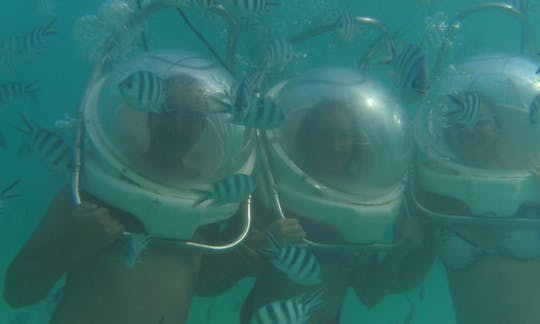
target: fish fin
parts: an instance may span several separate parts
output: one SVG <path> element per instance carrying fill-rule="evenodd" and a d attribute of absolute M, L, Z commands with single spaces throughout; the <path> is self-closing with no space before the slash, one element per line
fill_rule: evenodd
<path fill-rule="evenodd" d="M 22 133 L 26 135 L 30 135 L 34 132 L 34 128 L 31 123 L 26 117 L 23 113 L 19 112 L 19 116 L 21 119 L 24 125 L 23 124 L 24 127 L 23 128 L 15 126 L 13 126 L 13 128 Z"/>
<path fill-rule="evenodd" d="M 20 183 L 21 179 L 19 178 L 15 180 L 9 185 L 0 192 L 0 200 L 6 200 L 4 199 L 14 198 L 20 196 L 20 195 L 12 193 L 13 194 L 9 194 L 10 190 L 11 191 Z"/>
<path fill-rule="evenodd" d="M 42 26 L 41 29 L 42 29 L 44 34 L 47 35 L 57 34 L 57 32 L 53 29 L 52 29 L 55 24 L 57 20 L 56 18 L 53 18 L 50 22 Z"/>

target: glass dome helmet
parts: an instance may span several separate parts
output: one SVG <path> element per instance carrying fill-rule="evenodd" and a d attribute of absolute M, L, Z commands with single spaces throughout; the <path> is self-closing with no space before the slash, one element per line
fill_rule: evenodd
<path fill-rule="evenodd" d="M 195 54 L 174 50 L 163 50 L 145 53 L 115 68 L 96 81 L 90 91 L 84 113 L 84 125 L 90 146 L 84 156 L 82 185 L 85 190 L 101 199 L 133 214 L 143 223 L 147 231 L 155 237 L 182 239 L 189 239 L 199 226 L 228 218 L 237 210 L 238 204 L 225 204 L 218 206 L 204 203 L 194 208 L 195 202 L 201 198 L 201 191 L 210 191 L 212 184 L 235 173 L 251 174 L 254 166 L 254 151 L 244 128 L 227 122 L 225 114 L 215 113 L 227 98 L 233 79 L 227 72 L 211 61 Z"/>
<path fill-rule="evenodd" d="M 531 174 L 530 169 L 539 163 L 540 151 L 538 112 L 540 101 L 540 77 L 535 73 L 539 64 L 522 56 L 502 54 L 496 55 L 492 54 L 475 57 L 457 66 L 439 81 L 439 85 L 416 118 L 414 130 L 420 153 L 418 168 L 417 186 L 423 190 L 454 199 L 466 204 L 473 216 L 504 217 L 515 216 L 522 204 L 539 203 L 540 183 L 537 177 Z"/>
<path fill-rule="evenodd" d="M 286 115 L 285 122 L 278 128 L 267 131 L 269 163 L 276 182 L 281 202 L 285 210 L 318 222 L 335 226 L 346 242 L 364 244 L 393 242 L 394 225 L 401 211 L 405 180 L 411 156 L 412 138 L 400 103 L 394 94 L 388 91 L 386 86 L 356 71 L 342 68 L 322 68 L 307 72 L 302 75 L 276 85 L 266 95 Z M 269 206 L 269 195 L 263 186 L 259 185 L 260 199 Z"/>

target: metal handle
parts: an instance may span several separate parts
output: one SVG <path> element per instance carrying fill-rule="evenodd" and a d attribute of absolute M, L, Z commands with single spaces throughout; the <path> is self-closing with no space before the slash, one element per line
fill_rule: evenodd
<path fill-rule="evenodd" d="M 223 253 L 235 248 L 241 244 L 248 235 L 251 225 L 251 207 L 252 199 L 250 194 L 245 205 L 246 210 L 243 218 L 244 220 L 242 229 L 236 238 L 230 242 L 222 245 L 213 245 L 205 243 L 175 239 L 171 239 L 152 237 L 150 243 L 161 246 L 185 248 L 200 251 L 207 253 Z"/>
<path fill-rule="evenodd" d="M 525 47 L 525 41 L 529 38 L 528 29 L 528 24 L 524 15 L 514 7 L 508 4 L 500 3 L 487 3 L 483 4 L 480 4 L 461 12 L 452 19 L 449 25 L 450 26 L 446 33 L 445 38 L 440 48 L 433 68 L 432 81 L 438 79 L 448 52 L 453 45 L 452 41 L 456 34 L 461 28 L 461 22 L 473 15 L 480 12 L 489 11 L 498 11 L 509 14 L 511 16 L 517 19 L 521 27 L 520 50 L 520 54 L 523 54 Z"/>

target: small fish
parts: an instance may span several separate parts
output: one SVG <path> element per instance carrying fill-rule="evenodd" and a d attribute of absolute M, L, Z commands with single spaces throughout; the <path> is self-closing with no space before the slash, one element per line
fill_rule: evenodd
<path fill-rule="evenodd" d="M 339 39 L 345 42 L 353 42 L 362 34 L 364 30 L 362 27 L 350 13 L 343 13 L 338 19 L 336 23 L 336 28 L 337 35 Z"/>
<path fill-rule="evenodd" d="M 274 236 L 269 234 L 268 236 L 270 244 L 270 247 L 261 250 L 262 253 L 271 257 L 271 262 L 275 267 L 281 271 L 297 284 L 308 286 L 315 285 L 321 283 L 321 267 L 315 255 L 306 249 L 290 243 L 280 244 Z"/>
<path fill-rule="evenodd" d="M 284 122 L 286 118 L 282 108 L 278 106 L 271 100 L 268 98 L 262 97 L 256 99 L 256 102 L 250 106 L 249 110 L 241 117 L 233 119 L 231 123 L 242 125 L 253 128 L 262 129 L 273 129 L 281 126 Z"/>
<path fill-rule="evenodd" d="M 281 70 L 288 64 L 298 56 L 293 47 L 293 44 L 288 40 L 284 38 L 280 38 L 278 39 L 274 39 L 270 44 L 266 46 L 265 51 L 264 62 L 263 64 L 266 69 L 276 69 Z"/>
<path fill-rule="evenodd" d="M 540 114 L 540 110 L 539 112 L 540 106 L 540 94 L 537 94 L 529 106 L 528 118 L 531 125 L 537 125 L 539 120 Z"/>
<path fill-rule="evenodd" d="M 29 58 L 36 53 L 40 53 L 42 49 L 46 47 L 46 39 L 51 35 L 57 34 L 53 27 L 56 22 L 56 19 L 54 19 L 48 23 L 42 25 L 34 28 L 28 33 L 21 35 L 13 35 L 4 40 L 0 40 L 0 54 L 11 56 L 21 56 Z"/>
<path fill-rule="evenodd" d="M 140 258 L 141 254 L 145 251 L 147 246 L 151 239 L 151 235 L 139 233 L 131 233 L 126 235 L 125 234 L 124 257 L 124 263 L 127 269 L 133 269 L 136 264 L 141 262 Z"/>
<path fill-rule="evenodd" d="M 397 54 L 393 56 L 392 60 L 395 70 L 395 81 L 397 85 L 401 90 L 403 96 L 407 99 L 419 96 L 424 97 L 429 89 L 428 70 L 427 61 L 423 51 L 419 46 L 412 44 L 408 44 Z"/>
<path fill-rule="evenodd" d="M 165 105 L 166 97 L 166 93 L 163 80 L 155 73 L 141 70 L 131 74 L 124 79 L 118 84 L 119 90 L 123 98 L 132 108 L 146 112 L 154 112 L 159 113 L 167 110 Z"/>
<path fill-rule="evenodd" d="M 10 199 L 18 197 L 20 197 L 20 195 L 13 192 L 13 191 L 17 186 L 20 183 L 21 179 L 16 179 L 1 191 L 0 192 L 0 201 L 4 201 Z"/>
<path fill-rule="evenodd" d="M 72 163 L 72 152 L 71 148 L 64 140 L 64 139 L 55 132 L 41 127 L 32 125 L 26 117 L 22 114 L 19 114 L 24 124 L 23 128 L 16 127 L 17 130 L 30 137 L 30 140 L 22 145 L 19 150 L 19 154 L 25 155 L 29 155 L 36 153 L 40 155 L 42 159 L 55 168 L 63 170 L 63 169 L 70 168 Z"/>
<path fill-rule="evenodd" d="M 265 0 L 230 0 L 233 6 L 238 9 L 244 14 L 251 16 L 257 16 L 270 9 L 274 6 L 280 5 L 276 2 L 272 2 Z"/>
<path fill-rule="evenodd" d="M 459 96 L 455 94 L 449 94 L 448 97 L 453 105 L 453 108 L 445 107 L 445 111 L 443 113 L 443 117 L 448 127 L 449 126 L 459 124 L 470 128 L 476 126 L 480 118 L 480 99 L 477 92 L 470 92 L 472 93 L 467 93 L 463 96 Z"/>
<path fill-rule="evenodd" d="M 324 305 L 323 295 L 324 291 L 323 288 L 319 288 L 308 294 L 304 294 L 289 299 L 276 301 L 265 305 L 257 310 L 249 321 L 249 324 L 265 324 L 288 323 L 307 323 L 309 320 L 313 312 Z"/>
<path fill-rule="evenodd" d="M 204 195 L 192 205 L 195 207 L 199 205 L 205 201 L 212 200 L 212 205 L 221 205 L 229 203 L 238 203 L 243 201 L 255 190 L 255 183 L 253 177 L 249 175 L 238 173 L 239 174 L 234 174 L 226 178 L 215 183 L 211 191 L 199 192 Z"/>
<path fill-rule="evenodd" d="M 24 96 L 30 96 L 35 97 L 37 90 L 37 85 L 38 81 L 37 80 L 27 84 L 26 85 L 20 82 L 12 82 L 0 84 L 0 106 L 5 105 L 14 101 Z"/>

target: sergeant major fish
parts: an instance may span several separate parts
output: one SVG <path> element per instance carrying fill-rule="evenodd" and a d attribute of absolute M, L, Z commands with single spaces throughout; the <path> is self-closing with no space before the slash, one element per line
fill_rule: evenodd
<path fill-rule="evenodd" d="M 155 73 L 141 70 L 132 73 L 122 80 L 118 85 L 119 90 L 126 103 L 135 109 L 146 112 L 153 112 L 158 113 L 166 111 L 166 93 L 163 80 Z"/>
<path fill-rule="evenodd" d="M 33 153 L 37 153 L 52 167 L 62 170 L 69 168 L 72 163 L 72 152 L 71 148 L 64 140 L 64 139 L 55 132 L 41 127 L 32 125 L 24 115 L 20 113 L 20 116 L 24 124 L 23 128 L 16 127 L 17 130 L 30 137 L 30 140 L 26 142 L 20 147 L 18 152 L 23 155 L 30 155 Z"/>
<path fill-rule="evenodd" d="M 351 42 L 357 40 L 358 36 L 362 34 L 363 30 L 362 26 L 358 23 L 353 15 L 349 13 L 343 13 L 338 19 L 336 23 L 336 29 L 337 35 L 339 39 L 345 42 Z"/>
<path fill-rule="evenodd" d="M 14 101 L 24 96 L 28 96 L 35 97 L 37 90 L 37 80 L 30 83 L 26 84 L 19 82 L 12 82 L 0 84 L 0 106 L 5 105 Z"/>
<path fill-rule="evenodd" d="M 276 301 L 265 305 L 257 310 L 249 321 L 249 324 L 265 324 L 288 323 L 307 323 L 309 320 L 313 312 L 324 305 L 323 294 L 324 293 L 323 288 L 318 288 L 312 292 L 303 294 L 289 299 Z"/>
<path fill-rule="evenodd" d="M 4 55 L 11 58 L 15 56 L 22 56 L 28 58 L 35 53 L 40 53 L 42 49 L 46 47 L 46 39 L 51 35 L 57 34 L 53 27 L 57 19 L 54 19 L 48 23 L 42 25 L 34 28 L 29 32 L 22 35 L 13 35 L 4 40 L 0 40 L 0 56 Z"/>
<path fill-rule="evenodd" d="M 299 56 L 295 51 L 292 43 L 287 39 L 283 38 L 273 39 L 273 41 L 265 47 L 265 53 L 264 58 L 263 65 L 265 69 L 276 69 L 280 71 L 288 64 L 293 60 Z"/>
<path fill-rule="evenodd" d="M 402 95 L 405 99 L 411 99 L 425 96 L 429 89 L 428 70 L 426 58 L 423 51 L 419 46 L 412 44 L 408 44 L 398 53 L 393 53 L 392 61 L 395 71 L 395 76 L 394 80 L 396 84 L 401 91 Z"/>
<path fill-rule="evenodd" d="M 0 191 L 0 213 L 3 213 L 4 209 L 4 205 L 6 200 L 18 197 L 20 197 L 20 195 L 16 193 L 13 192 L 16 187 L 17 187 L 21 180 L 20 179 L 16 179 L 6 187 Z"/>
<path fill-rule="evenodd" d="M 470 92 L 463 95 L 462 97 L 455 94 L 449 94 L 448 97 L 453 107 L 446 107 L 446 111 L 442 114 L 448 127 L 457 124 L 469 127 L 475 127 L 480 119 L 480 104 L 481 102 L 478 93 L 474 92 Z"/>
<path fill-rule="evenodd" d="M 230 203 L 238 203 L 244 201 L 255 189 L 255 183 L 253 177 L 249 175 L 238 173 L 239 174 L 234 174 L 226 178 L 215 183 L 210 191 L 199 191 L 203 196 L 192 204 L 195 207 L 208 200 L 212 200 L 211 205 L 217 205 L 217 206 Z"/>
<path fill-rule="evenodd" d="M 270 262 L 278 269 L 282 271 L 285 275 L 298 284 L 307 286 L 314 285 L 321 283 L 321 270 L 320 265 L 315 255 L 305 248 L 289 243 L 280 244 L 274 236 L 269 233 L 268 238 L 270 243 L 270 247 L 262 249 L 260 252 L 272 258 Z"/>

